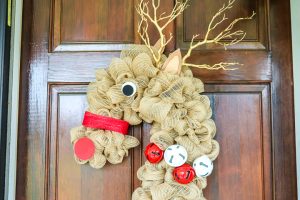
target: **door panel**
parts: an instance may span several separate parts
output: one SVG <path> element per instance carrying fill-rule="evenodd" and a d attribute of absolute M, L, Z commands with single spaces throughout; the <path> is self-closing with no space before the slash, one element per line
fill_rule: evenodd
<path fill-rule="evenodd" d="M 106 68 L 113 57 L 118 57 L 121 50 L 131 43 L 140 43 L 137 31 L 138 18 L 134 7 L 139 0 L 24 0 L 24 12 L 22 44 L 22 71 L 19 137 L 18 150 L 17 199 L 47 199 L 51 200 L 96 199 L 126 200 L 131 198 L 131 193 L 140 183 L 136 177 L 136 172 L 145 160 L 143 150 L 149 142 L 149 131 L 152 125 L 145 123 L 139 126 L 131 127 L 130 132 L 142 142 L 140 146 L 130 151 L 130 155 L 122 164 L 113 166 L 109 164 L 100 170 L 93 169 L 87 165 L 77 165 L 74 160 L 69 134 L 70 128 L 80 125 L 86 106 L 86 85 L 95 79 L 95 69 Z M 289 5 L 287 1 L 273 0 L 239 0 L 229 14 L 229 18 L 251 15 L 253 9 L 257 14 L 254 20 L 239 23 L 237 28 L 241 28 L 249 32 L 243 43 L 230 47 L 228 51 L 216 46 L 207 46 L 196 50 L 188 62 L 213 64 L 223 61 L 236 61 L 244 64 L 237 71 L 212 71 L 193 69 L 194 75 L 206 83 L 206 92 L 210 99 L 218 132 L 216 138 L 221 146 L 221 153 L 216 161 L 213 175 L 209 177 L 205 194 L 208 200 L 247 200 L 296 199 L 294 131 L 292 92 L 292 72 L 290 52 L 290 33 L 281 31 L 289 29 Z M 167 47 L 167 53 L 180 47 L 184 52 L 188 48 L 192 35 L 198 33 L 202 37 L 212 15 L 227 1 L 191 0 L 188 10 L 172 24 L 168 27 L 167 32 L 173 32 L 176 37 Z M 174 0 L 163 0 L 161 11 L 170 10 L 174 4 Z M 150 25 L 151 41 L 155 42 L 158 36 Z M 269 20 L 270 16 L 275 19 L 275 13 L 285 13 L 279 20 Z"/>
<path fill-rule="evenodd" d="M 136 9 L 135 8 L 139 1 L 140 0 L 87 0 L 89 1 L 81 0 L 77 1 L 65 0 L 51 0 L 52 12 L 50 13 L 51 27 L 50 39 L 51 43 L 50 50 L 54 52 L 60 51 L 64 52 L 69 51 L 75 52 L 82 51 L 121 51 L 127 44 L 140 42 L 140 40 L 136 32 L 138 24 Z M 171 10 L 173 4 L 169 1 L 162 1 L 162 10 L 167 11 Z M 158 37 L 152 25 L 149 25 L 149 31 L 153 39 Z M 173 32 L 173 25 L 170 25 L 166 30 L 166 32 Z M 169 43 L 168 48 L 174 45 L 170 44 Z"/>
<path fill-rule="evenodd" d="M 213 117 L 217 125 L 218 129 L 216 139 L 220 144 L 221 151 L 218 158 L 214 164 L 215 169 L 213 175 L 208 178 L 208 186 L 205 192 L 207 199 L 272 199 L 271 172 L 271 160 L 270 115 L 269 113 L 270 109 L 269 92 L 270 88 L 266 85 L 229 85 L 210 84 L 205 87 L 211 100 L 211 104 L 214 111 Z"/>
<path fill-rule="evenodd" d="M 133 187 L 135 189 L 135 182 L 133 178 L 140 162 L 140 156 L 135 156 L 134 151 L 130 151 L 130 156 L 124 160 L 122 164 L 113 166 L 109 164 L 100 170 L 91 170 L 90 165 L 79 165 L 75 163 L 73 156 L 73 148 L 70 144 L 70 137 L 69 130 L 82 122 L 82 116 L 78 113 L 83 113 L 87 107 L 85 92 L 86 90 L 86 85 L 51 85 L 50 88 L 51 101 L 50 105 L 51 113 L 51 123 L 49 135 L 50 139 L 49 146 L 49 168 L 49 190 L 48 195 L 49 199 L 97 199 L 101 196 L 101 199 L 130 199 Z M 140 135 L 140 129 L 136 129 L 135 135 Z M 131 134 L 134 133 L 132 129 Z"/>
<path fill-rule="evenodd" d="M 104 42 L 113 42 L 132 43 L 134 39 L 134 32 L 132 27 L 134 26 L 134 2 L 130 0 L 117 1 L 101 0 L 92 0 L 88 2 L 83 0 L 75 1 L 67 0 L 57 1 L 53 1 L 62 7 L 55 7 L 55 13 L 60 12 L 61 43 L 92 42 L 95 43 L 103 41 Z M 104 12 L 109 10 L 111 12 Z"/>
<path fill-rule="evenodd" d="M 216 34 L 228 26 L 231 21 L 236 18 L 243 16 L 251 16 L 254 10 L 257 16 L 252 20 L 241 21 L 233 30 L 233 31 L 241 29 L 247 32 L 245 39 L 241 43 L 228 47 L 228 49 L 266 49 L 268 46 L 268 25 L 267 27 L 268 19 L 267 9 L 268 7 L 267 0 L 240 0 L 236 2 L 234 8 L 229 11 L 226 15 L 229 18 L 217 28 L 209 38 L 212 38 L 212 36 L 216 36 Z M 210 21 L 213 15 L 221 8 L 223 4 L 227 2 L 223 0 L 219 0 L 212 2 L 208 0 L 192 0 L 189 9 L 186 10 L 185 14 L 178 18 L 178 22 L 179 22 L 177 27 L 178 41 L 177 41 L 181 49 L 187 49 L 194 34 L 198 33 L 200 40 L 204 38 Z M 199 47 L 198 49 L 219 49 L 223 50 L 223 47 L 218 45 L 210 45 L 208 46 Z"/>
<path fill-rule="evenodd" d="M 133 43 L 135 38 L 134 34 L 135 26 L 134 15 L 135 17 L 134 1 L 132 0 L 117 1 L 103 0 L 92 0 L 86 1 L 82 0 L 78 1 L 64 0 L 52 0 L 52 2 L 51 24 L 52 31 L 50 37 L 52 41 L 51 49 L 54 51 L 87 51 L 120 50 L 124 44 Z"/>

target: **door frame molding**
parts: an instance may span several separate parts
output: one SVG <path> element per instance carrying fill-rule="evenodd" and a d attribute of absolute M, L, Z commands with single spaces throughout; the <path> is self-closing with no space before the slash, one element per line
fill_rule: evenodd
<path fill-rule="evenodd" d="M 5 184 L 6 170 L 6 157 L 7 135 L 7 114 L 8 92 L 8 78 L 9 64 L 10 32 L 10 28 L 8 25 L 8 0 L 0 0 L 0 58 L 0 156 L 2 160 L 0 163 L 0 199 L 4 199 Z"/>
<path fill-rule="evenodd" d="M 296 159 L 295 119 L 294 100 L 293 72 L 292 55 L 291 14 L 290 1 L 274 0 L 269 0 L 270 10 L 269 9 L 270 23 L 270 34 L 272 63 L 271 101 L 272 119 L 272 126 L 273 176 L 273 195 L 275 200 L 297 200 L 297 182 Z"/>
<path fill-rule="evenodd" d="M 12 0 L 12 5 L 11 28 L 11 39 L 10 58 L 9 83 L 8 106 L 8 118 L 7 131 L 8 143 L 7 148 L 6 171 L 7 176 L 6 178 L 6 182 L 5 199 L 15 199 L 16 193 L 16 180 L 17 158 L 18 118 L 19 118 L 19 91 L 20 73 L 21 51 L 22 20 L 23 6 L 23 0 Z"/>
<path fill-rule="evenodd" d="M 299 177 L 300 169 L 300 117 L 300 68 L 299 70 L 300 64 L 300 29 L 299 25 L 300 19 L 300 15 L 298 9 L 296 9 L 300 7 L 300 1 L 298 0 L 291 0 L 291 13 L 292 19 L 291 17 L 292 25 L 292 36 L 293 50 L 294 80 L 295 112 L 296 137 L 296 144 L 297 166 L 297 183 L 299 183 L 300 181 L 300 175 Z M 298 193 L 300 192 L 300 188 L 298 184 Z"/>

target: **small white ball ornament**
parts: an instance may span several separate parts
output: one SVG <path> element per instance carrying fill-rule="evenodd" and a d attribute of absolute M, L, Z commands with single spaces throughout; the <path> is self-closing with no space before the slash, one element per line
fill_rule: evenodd
<path fill-rule="evenodd" d="M 186 150 L 183 146 L 179 145 L 172 145 L 167 148 L 164 153 L 164 159 L 167 164 L 173 167 L 178 167 L 182 165 L 187 161 L 188 155 Z"/>
<path fill-rule="evenodd" d="M 206 177 L 210 175 L 212 173 L 213 169 L 213 164 L 211 160 L 210 160 L 208 156 L 204 155 L 196 159 L 193 163 L 193 167 L 195 170 L 197 177 Z"/>

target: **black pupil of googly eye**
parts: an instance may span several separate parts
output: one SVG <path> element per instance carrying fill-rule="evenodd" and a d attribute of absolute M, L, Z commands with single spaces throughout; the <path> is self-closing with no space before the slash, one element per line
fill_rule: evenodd
<path fill-rule="evenodd" d="M 129 85 L 125 85 L 122 89 L 122 91 L 125 96 L 129 96 L 133 95 L 134 91 L 134 90 L 133 86 Z"/>

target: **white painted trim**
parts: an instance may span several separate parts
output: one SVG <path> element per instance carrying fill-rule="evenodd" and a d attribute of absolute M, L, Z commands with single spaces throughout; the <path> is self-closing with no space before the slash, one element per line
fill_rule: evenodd
<path fill-rule="evenodd" d="M 7 154 L 6 181 L 6 186 L 5 199 L 10 200 L 15 200 L 16 184 L 16 175 L 17 153 L 17 145 L 18 123 L 19 99 L 20 68 L 21 48 L 22 17 L 23 0 L 12 0 L 12 23 L 11 46 L 10 74 L 9 80 L 10 80 L 9 88 L 8 115 L 8 137 Z"/>
<path fill-rule="evenodd" d="M 298 0 L 291 0 L 291 15 L 292 23 L 293 55 L 293 63 L 294 81 L 295 109 L 295 114 L 296 136 L 296 147 L 297 167 L 297 171 L 298 193 L 298 199 L 300 200 L 300 146 L 300 15 L 299 11 L 300 5 L 300 1 Z"/>

